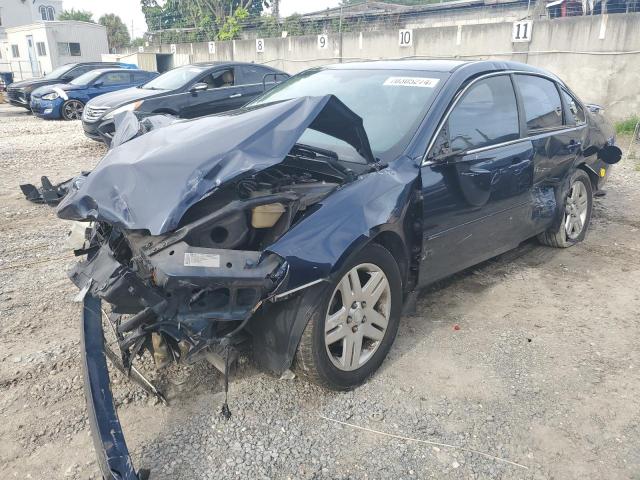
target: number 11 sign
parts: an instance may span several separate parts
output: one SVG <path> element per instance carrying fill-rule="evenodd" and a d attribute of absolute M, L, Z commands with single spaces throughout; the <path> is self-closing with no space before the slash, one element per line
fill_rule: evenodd
<path fill-rule="evenodd" d="M 532 20 L 524 20 L 522 21 L 518 21 L 513 23 L 512 34 L 512 42 L 531 42 Z"/>

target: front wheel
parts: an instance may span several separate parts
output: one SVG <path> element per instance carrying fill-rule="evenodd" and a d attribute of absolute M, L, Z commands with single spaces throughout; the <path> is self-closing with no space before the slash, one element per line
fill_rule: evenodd
<path fill-rule="evenodd" d="M 539 235 L 538 238 L 540 242 L 546 245 L 558 248 L 566 248 L 584 240 L 589 226 L 592 212 L 593 202 L 593 196 L 591 180 L 585 171 L 578 168 L 571 177 L 569 190 L 565 199 L 564 217 L 562 223 L 555 229 L 551 229 Z"/>
<path fill-rule="evenodd" d="M 77 120 L 81 119 L 84 109 L 84 105 L 81 101 L 73 99 L 69 99 L 63 103 L 61 109 L 61 113 L 64 120 Z"/>
<path fill-rule="evenodd" d="M 388 250 L 378 244 L 369 244 L 346 264 L 320 299 L 321 305 L 306 327 L 296 352 L 295 367 L 304 376 L 314 382 L 333 389 L 342 390 L 352 388 L 360 384 L 378 368 L 386 356 L 396 336 L 401 311 L 402 293 L 401 278 L 397 263 Z"/>

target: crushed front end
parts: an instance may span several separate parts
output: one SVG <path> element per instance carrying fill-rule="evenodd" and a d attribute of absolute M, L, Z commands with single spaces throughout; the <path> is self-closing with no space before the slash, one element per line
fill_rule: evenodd
<path fill-rule="evenodd" d="M 285 300 L 294 292 L 320 281 L 331 263 L 307 263 L 291 272 L 291 262 L 300 262 L 302 242 L 296 241 L 294 251 L 276 253 L 278 242 L 317 211 L 328 197 L 366 173 L 378 170 L 360 120 L 333 96 L 294 99 L 226 117 L 208 117 L 191 122 L 178 122 L 150 132 L 111 150 L 89 176 L 79 178 L 57 208 L 59 217 L 89 225 L 84 243 L 74 251 L 84 258 L 68 273 L 85 305 L 83 319 L 86 396 L 90 415 L 94 417 L 92 432 L 103 474 L 107 479 L 116 470 L 131 467 L 109 390 L 105 356 L 126 373 L 135 373 L 134 360 L 148 351 L 158 368 L 172 362 L 187 364 L 206 359 L 223 371 L 228 386 L 229 359 L 240 345 L 251 339 L 250 319 L 267 303 Z M 307 127 L 344 137 L 362 156 L 362 162 L 346 167 L 334 152 L 296 142 Z M 116 355 L 104 346 L 100 302 L 110 304 L 109 319 L 120 350 Z M 276 351 L 285 369 L 290 353 L 285 342 L 265 342 L 265 349 Z M 356 125 L 349 130 L 337 128 L 342 124 Z M 137 478 L 119 473 L 122 478 Z M 105 431 L 101 426 L 112 425 Z"/>

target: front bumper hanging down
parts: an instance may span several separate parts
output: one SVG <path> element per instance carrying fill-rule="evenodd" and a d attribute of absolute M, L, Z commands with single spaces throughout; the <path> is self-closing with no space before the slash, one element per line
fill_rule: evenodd
<path fill-rule="evenodd" d="M 97 456 L 99 467 L 105 480 L 143 480 L 148 477 L 147 472 L 136 472 L 132 463 L 117 414 L 110 388 L 110 382 L 106 359 L 101 316 L 101 300 L 88 294 L 84 297 L 81 327 L 82 347 L 81 351 L 87 409 L 92 438 Z"/>

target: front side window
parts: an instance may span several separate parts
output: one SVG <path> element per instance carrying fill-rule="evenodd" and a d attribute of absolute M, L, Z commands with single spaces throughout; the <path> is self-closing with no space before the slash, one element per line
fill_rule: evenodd
<path fill-rule="evenodd" d="M 20 56 L 19 49 L 18 45 L 14 44 L 11 45 L 12 54 L 13 58 L 19 58 Z"/>
<path fill-rule="evenodd" d="M 36 42 L 36 44 L 38 56 L 46 56 L 46 47 L 44 42 Z"/>
<path fill-rule="evenodd" d="M 567 125 L 579 125 L 584 124 L 586 120 L 584 111 L 577 101 L 566 91 L 562 88 L 562 93 L 566 106 L 568 110 L 565 116 Z"/>
<path fill-rule="evenodd" d="M 206 83 L 209 89 L 211 89 L 234 86 L 235 80 L 234 69 L 227 69 L 223 71 L 219 71 L 206 75 L 202 78 L 197 81 L 197 83 Z"/>
<path fill-rule="evenodd" d="M 510 78 L 504 75 L 484 79 L 478 82 L 470 88 L 450 113 L 448 120 L 449 139 L 451 152 L 457 152 L 474 149 L 518 139 L 519 135 L 519 125 L 517 103 L 513 87 Z"/>
<path fill-rule="evenodd" d="M 515 76 L 516 82 L 522 98 L 527 127 L 529 131 L 550 129 L 562 127 L 563 122 L 561 101 L 558 91 L 554 82 L 544 78 L 536 76 L 519 74 Z"/>

